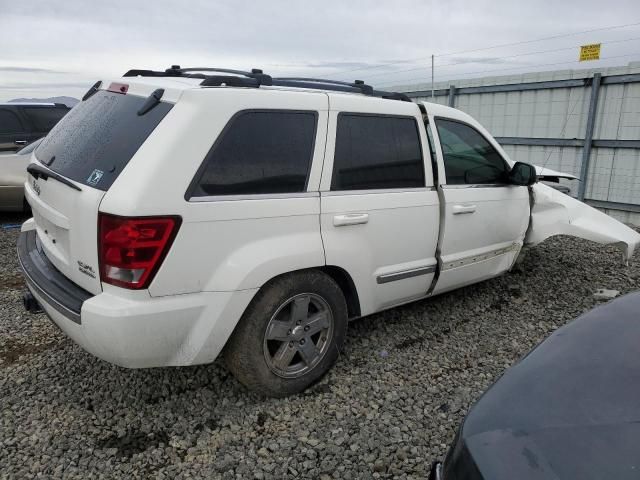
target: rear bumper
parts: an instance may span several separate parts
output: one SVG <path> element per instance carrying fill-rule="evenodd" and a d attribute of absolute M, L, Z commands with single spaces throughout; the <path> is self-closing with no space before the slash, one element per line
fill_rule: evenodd
<path fill-rule="evenodd" d="M 86 291 L 65 277 L 47 258 L 38 240 L 36 230 L 28 230 L 21 233 L 18 240 L 18 258 L 25 280 L 31 291 L 62 315 L 76 323 L 81 324 L 81 308 L 84 302 L 92 297 L 92 294 Z"/>
<path fill-rule="evenodd" d="M 103 292 L 94 296 L 85 292 L 86 298 L 78 298 L 79 293 L 75 290 L 73 298 L 62 297 L 54 281 L 48 281 L 37 261 L 38 252 L 35 240 L 31 241 L 31 231 L 23 231 L 20 237 L 19 257 L 29 289 L 49 317 L 73 340 L 88 352 L 108 362 L 128 368 L 137 368 L 192 365 L 212 362 L 219 354 L 256 290 L 247 290 L 232 292 L 206 292 L 153 298 L 145 291 L 130 291 L 106 285 Z"/>

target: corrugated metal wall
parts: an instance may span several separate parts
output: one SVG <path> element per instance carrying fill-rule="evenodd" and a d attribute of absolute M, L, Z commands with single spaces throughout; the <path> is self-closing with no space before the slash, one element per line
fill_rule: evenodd
<path fill-rule="evenodd" d="M 512 137 L 562 139 L 585 139 L 591 92 L 591 86 L 485 93 L 464 93 L 465 88 L 562 80 L 592 78 L 597 71 L 604 77 L 640 73 L 640 63 L 636 62 L 625 67 L 576 71 L 568 70 L 445 82 L 434 84 L 438 95 L 432 99 L 429 95 L 431 84 L 425 84 L 396 87 L 392 90 L 407 92 L 415 100 L 435 101 L 440 104 L 448 104 L 450 84 L 463 91 L 454 96 L 454 105 L 477 119 L 496 137 Z M 640 148 L 611 148 L 597 147 L 593 144 L 585 193 L 586 200 L 621 203 L 639 207 L 621 210 L 619 206 L 614 210 L 606 209 L 609 214 L 624 221 L 640 225 Z M 604 83 L 600 86 L 593 140 L 640 140 L 640 82 L 609 84 Z M 580 176 L 582 161 L 583 146 L 539 146 L 502 144 L 512 159 L 545 166 Z M 578 190 L 577 182 L 564 182 L 576 194 Z"/>

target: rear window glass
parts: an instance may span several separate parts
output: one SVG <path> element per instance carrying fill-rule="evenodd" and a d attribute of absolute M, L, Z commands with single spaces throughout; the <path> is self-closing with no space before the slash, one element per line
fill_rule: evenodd
<path fill-rule="evenodd" d="M 313 154 L 317 114 L 313 112 L 283 111 L 272 111 L 245 111 L 233 118 L 225 129 L 205 160 L 203 170 L 192 196 L 204 196 L 262 194 L 304 192 Z"/>
<path fill-rule="evenodd" d="M 58 122 L 61 119 L 69 112 L 69 109 L 58 107 L 23 107 L 23 111 L 32 123 L 38 132 L 47 132 L 53 128 Z"/>
<path fill-rule="evenodd" d="M 141 117 L 137 113 L 147 99 L 143 97 L 101 91 L 74 107 L 51 131 L 36 150 L 35 154 L 40 161 L 56 172 L 68 178 L 106 192 L 136 152 L 173 106 L 163 101 Z"/>

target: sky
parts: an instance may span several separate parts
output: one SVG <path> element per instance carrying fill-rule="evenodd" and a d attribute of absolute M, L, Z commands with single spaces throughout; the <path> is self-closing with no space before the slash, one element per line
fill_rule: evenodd
<path fill-rule="evenodd" d="M 185 0 L 102 0 L 0 0 L 0 102 L 22 97 L 37 98 L 64 95 L 79 97 L 97 80 L 119 77 L 130 68 L 164 69 L 173 64 L 197 67 L 209 66 L 244 69 L 259 68 L 275 76 L 307 76 L 345 80 L 362 79 L 377 87 L 430 82 L 431 55 L 435 55 L 435 81 L 443 81 L 545 70 L 623 65 L 640 60 L 640 0 L 569 0 L 419 1 L 415 0 L 381 1 L 342 0 L 305 1 Z M 602 61 L 577 63 L 580 44 L 602 43 Z"/>

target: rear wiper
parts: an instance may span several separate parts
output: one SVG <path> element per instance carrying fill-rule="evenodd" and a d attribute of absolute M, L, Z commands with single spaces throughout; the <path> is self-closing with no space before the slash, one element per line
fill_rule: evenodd
<path fill-rule="evenodd" d="M 37 179 L 41 178 L 46 181 L 50 177 L 58 181 L 63 184 L 68 186 L 78 191 L 82 191 L 82 189 L 64 177 L 55 172 L 35 163 L 32 163 L 27 166 L 27 172 Z"/>

